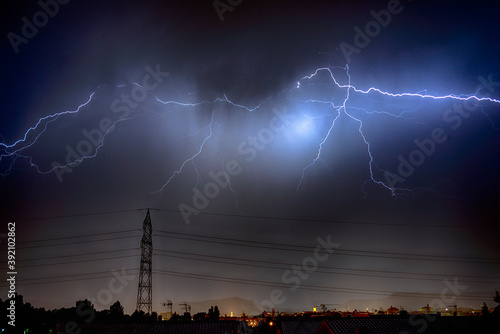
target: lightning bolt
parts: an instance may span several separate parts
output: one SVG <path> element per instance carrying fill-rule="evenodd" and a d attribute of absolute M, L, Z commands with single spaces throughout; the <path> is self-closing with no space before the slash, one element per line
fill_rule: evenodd
<path fill-rule="evenodd" d="M 95 158 L 100 150 L 104 145 L 106 137 L 114 130 L 119 123 L 132 120 L 144 114 L 139 113 L 129 117 L 122 118 L 115 120 L 103 135 L 103 140 L 96 147 L 94 153 L 85 155 L 66 164 L 58 164 L 49 169 L 44 170 L 35 163 L 33 157 L 22 154 L 22 151 L 26 150 L 36 144 L 39 138 L 46 132 L 48 125 L 58 120 L 62 116 L 79 113 L 92 102 L 99 89 L 91 93 L 88 99 L 74 110 L 65 111 L 45 116 L 39 119 L 35 125 L 26 130 L 22 138 L 17 140 L 11 144 L 0 142 L 0 162 L 8 158 L 12 159 L 5 170 L 0 174 L 4 177 L 9 175 L 14 168 L 18 159 L 24 159 L 28 161 L 30 167 L 34 168 L 39 174 L 46 175 L 61 169 L 71 172 L 71 168 L 77 166 L 85 160 Z M 172 100 L 166 101 L 161 99 L 153 93 L 147 92 L 155 99 L 156 103 L 164 106 L 173 105 L 184 107 L 197 107 L 203 105 L 213 105 L 219 102 L 226 103 L 249 112 L 252 112 L 260 108 L 268 99 L 263 101 L 258 105 L 252 108 L 238 104 L 228 99 L 226 95 L 221 98 L 217 98 L 211 101 L 203 101 L 192 103 L 186 103 Z M 131 83 L 134 85 L 142 88 L 146 90 L 143 86 L 137 83 Z M 127 85 L 117 85 L 116 88 L 122 88 Z M 150 107 L 147 107 L 144 112 L 149 112 Z"/>
<path fill-rule="evenodd" d="M 179 168 L 180 169 L 175 170 L 172 174 L 162 186 L 151 194 L 161 193 L 164 189 L 175 177 L 177 175 L 181 173 L 186 165 L 191 162 L 194 165 L 197 176 L 197 180 L 200 180 L 200 175 L 194 160 L 197 157 L 201 154 L 206 143 L 209 141 L 213 134 L 213 127 L 215 110 L 212 110 L 211 119 L 209 125 L 208 124 L 209 133 L 204 139 L 199 147 L 198 151 L 193 155 L 184 161 Z"/>
<path fill-rule="evenodd" d="M 499 100 L 488 97 L 479 97 L 475 95 L 464 95 L 466 94 L 458 95 L 450 94 L 441 96 L 428 94 L 418 93 L 392 93 L 384 91 L 374 87 L 371 87 L 366 90 L 359 89 L 352 85 L 349 78 L 349 83 L 343 85 L 338 83 L 332 71 L 332 67 L 325 67 L 316 69 L 312 74 L 303 77 L 300 81 L 307 79 L 309 80 L 315 77 L 319 73 L 325 71 L 327 72 L 334 83 L 338 88 L 346 88 L 344 89 L 352 90 L 357 93 L 366 94 L 373 92 L 379 93 L 381 95 L 397 98 L 398 97 L 413 97 L 425 99 L 442 100 L 448 99 L 464 101 L 473 100 L 480 102 L 486 101 L 496 103 L 500 103 Z M 342 68 L 346 70 L 349 77 L 348 71 L 348 66 Z"/>
<path fill-rule="evenodd" d="M 322 163 L 329 168 L 322 155 L 335 128 L 340 117 L 347 117 L 358 124 L 357 130 L 361 139 L 365 143 L 368 160 L 369 181 L 374 183 L 386 189 L 393 195 L 400 191 L 417 194 L 423 191 L 436 191 L 437 185 L 450 181 L 442 180 L 437 182 L 429 188 L 410 189 L 406 188 L 395 188 L 377 177 L 379 173 L 389 173 L 378 167 L 368 139 L 364 132 L 363 120 L 354 114 L 358 112 L 373 115 L 380 115 L 417 121 L 414 116 L 422 107 L 422 101 L 437 101 L 441 100 L 460 101 L 469 101 L 479 106 L 482 112 L 495 130 L 499 130 L 483 107 L 485 103 L 500 104 L 499 100 L 489 97 L 479 95 L 480 91 L 485 88 L 491 91 L 498 84 L 492 82 L 492 75 L 488 79 L 480 78 L 481 87 L 476 90 L 475 94 L 460 94 L 434 95 L 424 91 L 413 93 L 409 92 L 395 93 L 384 91 L 375 87 L 364 89 L 359 88 L 352 84 L 348 66 L 343 67 L 321 67 L 297 81 L 296 86 L 288 91 L 289 99 L 295 101 L 298 105 L 315 104 L 321 104 L 329 107 L 329 111 L 316 116 L 302 114 L 307 120 L 308 124 L 315 122 L 329 122 L 328 130 L 319 142 L 313 159 L 302 168 L 295 192 L 299 192 L 308 170 L 318 163 Z M 215 107 L 219 104 L 228 104 L 236 110 L 250 113 L 261 108 L 273 97 L 269 97 L 254 107 L 249 107 L 232 101 L 225 95 L 209 101 L 202 101 L 187 103 L 174 100 L 164 100 L 148 90 L 148 96 L 152 96 L 153 102 L 148 106 L 128 117 L 115 120 L 104 134 L 102 140 L 92 152 L 66 164 L 60 164 L 48 169 L 40 168 L 33 157 L 24 153 L 28 149 L 33 147 L 46 132 L 50 124 L 61 120 L 62 116 L 81 113 L 92 102 L 99 90 L 99 88 L 75 109 L 52 114 L 41 118 L 18 139 L 9 144 L 5 142 L 0 142 L 0 162 L 8 164 L 1 176 L 8 176 L 15 167 L 19 165 L 19 161 L 27 161 L 29 166 L 44 175 L 63 169 L 69 171 L 85 160 L 95 158 L 113 129 L 117 127 L 120 122 L 130 121 L 151 111 L 152 105 L 167 106 L 171 105 L 183 108 L 194 108 L 204 105 L 213 106 L 209 123 L 194 133 L 186 136 L 193 137 L 201 136 L 202 140 L 193 154 L 184 160 L 180 165 L 153 194 L 161 194 L 168 185 L 180 174 L 185 170 L 188 164 L 192 165 L 196 174 L 197 186 L 202 180 L 196 160 L 213 139 L 216 113 Z M 375 96 L 382 96 L 396 100 L 411 99 L 421 101 L 420 105 L 413 107 L 406 107 L 393 113 L 383 109 L 369 110 L 363 107 L 350 105 L 353 96 L 364 96 L 368 98 Z M 337 98 L 331 97 L 324 99 L 313 98 L 309 99 L 300 99 L 292 95 L 298 92 L 313 87 L 315 78 L 321 73 L 325 73 L 334 87 L 343 92 L 340 105 L 336 103 Z M 340 70 L 345 72 L 347 79 L 347 83 L 341 83 L 334 75 L 334 70 Z M 238 202 L 236 191 L 231 183 L 229 189 L 234 193 L 236 207 Z M 223 161 L 224 157 L 221 151 L 217 149 Z M 144 88 L 136 82 L 132 84 Z M 119 85 L 120 89 L 126 85 Z"/>
<path fill-rule="evenodd" d="M 393 113 L 386 111 L 368 111 L 364 108 L 356 107 L 347 107 L 351 92 L 364 95 L 377 94 L 393 98 L 412 98 L 438 100 L 470 101 L 475 103 L 488 102 L 500 104 L 500 100 L 487 97 L 476 96 L 482 88 L 487 88 L 492 92 L 492 87 L 500 85 L 492 82 L 492 76 L 488 76 L 488 81 L 481 77 L 478 79 L 483 83 L 481 87 L 477 89 L 475 94 L 467 95 L 457 95 L 453 94 L 443 95 L 435 95 L 429 94 L 425 91 L 417 93 L 393 93 L 381 90 L 375 87 L 371 87 L 364 90 L 358 88 L 351 84 L 351 77 L 349 73 L 349 65 L 344 67 L 331 67 L 333 66 L 319 68 L 309 75 L 303 77 L 297 83 L 296 89 L 303 87 L 302 81 L 309 81 L 315 78 L 319 73 L 326 72 L 331 80 L 337 88 L 346 90 L 345 97 L 341 106 L 335 106 L 333 102 L 326 100 L 313 99 L 305 101 L 298 100 L 303 103 L 329 103 L 337 113 L 330 126 L 326 134 L 320 142 L 318 146 L 318 150 L 315 158 L 303 168 L 296 189 L 296 195 L 299 191 L 307 170 L 315 165 L 319 161 L 325 163 L 321 156 L 323 150 L 335 126 L 338 119 L 343 115 L 347 116 L 359 124 L 358 129 L 359 134 L 367 148 L 367 152 L 369 159 L 368 167 L 370 175 L 370 181 L 386 189 L 394 196 L 399 192 L 407 192 L 414 195 L 427 191 L 431 191 L 441 194 L 434 188 L 439 184 L 446 182 L 451 183 L 453 187 L 457 187 L 449 180 L 441 180 L 427 188 L 409 189 L 411 188 L 396 188 L 392 187 L 385 182 L 377 179 L 374 175 L 374 169 L 386 173 L 388 171 L 381 170 L 375 163 L 370 144 L 363 132 L 363 121 L 355 116 L 347 110 L 351 109 L 362 111 L 368 114 L 383 114 L 392 117 L 411 119 L 408 115 L 416 112 L 421 107 L 406 109 L 399 113 Z M 343 69 L 348 77 L 347 84 L 342 84 L 335 78 L 332 69 Z M 482 113 L 486 116 L 493 129 L 499 131 L 490 117 L 484 110 L 482 105 L 479 105 Z"/>
<path fill-rule="evenodd" d="M 193 165 L 196 175 L 197 182 L 195 188 L 203 181 L 197 166 L 195 160 L 203 151 L 205 147 L 213 135 L 213 128 L 215 124 L 214 119 L 215 113 L 215 109 L 212 109 L 211 119 L 209 124 L 207 126 L 200 129 L 194 133 L 187 136 L 195 136 L 202 133 L 206 129 L 208 128 L 209 132 L 203 139 L 196 152 L 188 158 L 182 162 L 178 169 L 174 171 L 166 181 L 158 190 L 151 192 L 151 194 L 161 194 L 166 187 L 174 180 L 177 175 L 181 174 L 189 163 Z M 164 101 L 155 95 L 156 101 L 162 105 L 167 105 L 172 104 L 182 106 L 196 107 L 202 105 L 211 105 L 213 106 L 217 103 L 226 103 L 238 109 L 242 109 L 248 112 L 252 112 L 262 107 L 265 103 L 269 101 L 270 97 L 266 99 L 253 108 L 230 101 L 224 93 L 223 98 L 217 98 L 211 101 L 205 101 L 193 103 L 181 103 L 177 101 Z M 238 206 L 238 196 L 229 178 L 228 180 L 229 184 L 229 189 L 234 195 L 236 208 L 242 213 Z M 221 151 L 217 148 L 216 148 L 222 159 L 222 169 L 225 173 L 224 161 L 224 157 Z"/>
<path fill-rule="evenodd" d="M 0 161 L 6 158 L 14 158 L 5 172 L 2 172 L 2 176 L 10 175 L 15 162 L 18 158 L 28 159 L 31 166 L 37 169 L 38 172 L 42 174 L 47 174 L 52 171 L 42 172 L 37 165 L 32 162 L 32 158 L 28 156 L 23 156 L 21 152 L 33 146 L 45 132 L 49 124 L 57 120 L 60 116 L 77 113 L 91 102 L 96 92 L 95 90 L 90 95 L 86 102 L 82 103 L 74 110 L 70 110 L 53 114 L 40 118 L 35 125 L 29 128 L 24 134 L 23 138 L 19 139 L 11 144 L 0 143 Z M 29 140 L 28 137 L 31 133 L 35 133 L 39 128 L 43 128 L 35 136 L 33 139 Z"/>

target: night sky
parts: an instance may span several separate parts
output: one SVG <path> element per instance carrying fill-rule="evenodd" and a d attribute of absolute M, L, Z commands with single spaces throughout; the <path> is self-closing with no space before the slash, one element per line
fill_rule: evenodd
<path fill-rule="evenodd" d="M 125 268 L 131 279 L 111 299 L 121 301 L 127 313 L 135 311 L 142 223 L 149 207 L 153 226 L 153 311 L 166 311 L 160 304 L 170 300 L 178 303 L 236 296 L 261 302 L 270 299 L 273 289 L 281 289 L 286 299 L 276 309 L 304 310 L 320 304 L 340 304 L 353 299 L 383 298 L 391 293 L 440 293 L 446 286 L 444 280 L 463 282 L 475 308 L 484 300 L 493 306 L 492 295 L 500 287 L 499 198 L 500 103 L 493 101 L 399 97 L 364 91 L 374 87 L 389 93 L 412 93 L 500 99 L 500 34 L 496 4 L 490 1 L 445 2 L 425 1 L 220 1 L 218 12 L 211 1 L 71 1 L 46 8 L 52 15 L 37 14 L 43 9 L 35 0 L 2 3 L 2 112 L 0 121 L 1 233 L 7 233 L 7 222 L 16 221 L 17 291 L 36 307 L 71 307 L 79 299 L 96 298 L 115 274 Z M 299 284 L 306 289 L 291 290 L 298 278 L 285 283 L 287 270 L 313 256 L 319 238 L 337 245 Z M 6 235 L 1 234 L 2 270 L 6 272 Z M 96 309 L 109 308 L 110 303 L 96 301 Z M 7 298 L 6 284 L 1 285 L 0 298 Z M 29 28 L 35 18 L 40 26 L 34 31 Z M 75 155 L 88 156 L 75 165 Z M 424 306 L 431 297 L 418 300 Z M 230 185 L 222 175 L 230 174 Z"/>

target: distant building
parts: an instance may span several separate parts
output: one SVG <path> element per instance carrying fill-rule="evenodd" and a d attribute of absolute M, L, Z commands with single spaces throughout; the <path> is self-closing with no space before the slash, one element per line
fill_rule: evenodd
<path fill-rule="evenodd" d="M 420 308 L 419 310 L 420 312 L 425 314 L 429 314 L 434 312 L 434 309 L 429 306 L 429 304 L 428 304 L 425 306 Z"/>
<path fill-rule="evenodd" d="M 389 309 L 388 308 L 386 313 L 389 315 L 395 315 L 399 314 L 399 309 L 395 307 L 394 307 L 391 305 Z"/>
<path fill-rule="evenodd" d="M 281 321 L 280 326 L 281 330 L 280 334 L 335 334 L 350 333 L 354 334 L 373 333 L 394 333 L 419 334 L 423 333 L 428 334 L 443 334 L 500 333 L 500 318 L 488 317 L 436 317 L 433 321 L 427 322 L 424 330 L 421 323 L 410 322 L 408 318 L 404 317 L 384 316 L 375 316 L 373 317 L 344 317 L 325 319 L 321 320 L 317 318 L 305 320 L 287 319 Z"/>
<path fill-rule="evenodd" d="M 160 313 L 160 315 L 164 321 L 169 320 L 171 317 L 172 319 L 172 312 L 163 312 L 165 313 Z"/>

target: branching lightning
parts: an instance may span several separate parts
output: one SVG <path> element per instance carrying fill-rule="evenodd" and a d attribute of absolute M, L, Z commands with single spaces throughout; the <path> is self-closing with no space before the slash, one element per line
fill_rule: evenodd
<path fill-rule="evenodd" d="M 75 114 L 77 113 L 91 102 L 96 92 L 93 92 L 89 97 L 87 101 L 78 106 L 75 110 L 66 111 L 53 114 L 40 118 L 35 125 L 29 128 L 24 134 L 23 138 L 16 140 L 13 144 L 0 143 L 0 161 L 6 158 L 13 158 L 12 162 L 6 170 L 7 171 L 2 172 L 2 176 L 9 175 L 17 158 L 25 158 L 29 160 L 32 167 L 36 168 L 39 173 L 43 174 L 36 164 L 32 163 L 32 157 L 23 156 L 20 152 L 33 146 L 37 141 L 45 132 L 49 124 L 57 120 L 61 115 Z M 34 133 L 40 128 L 42 128 L 35 136 L 32 140 L 28 140 L 29 133 Z M 52 170 L 45 172 L 45 173 L 49 174 Z"/>
<path fill-rule="evenodd" d="M 500 131 L 495 125 L 489 114 L 484 111 L 483 105 L 487 103 L 500 104 L 499 100 L 489 97 L 478 95 L 482 88 L 490 89 L 493 85 L 491 76 L 487 80 L 483 78 L 482 85 L 474 94 L 468 95 L 461 94 L 433 95 L 425 91 L 414 93 L 409 92 L 395 93 L 387 92 L 375 87 L 364 89 L 357 88 L 352 83 L 348 67 L 322 67 L 317 69 L 312 73 L 298 80 L 296 86 L 288 91 L 289 99 L 295 101 L 296 105 L 317 104 L 329 105 L 332 112 L 314 116 L 303 113 L 301 123 L 292 125 L 299 132 L 308 130 L 314 122 L 323 122 L 329 128 L 319 142 L 313 159 L 304 166 L 298 178 L 296 192 L 300 191 L 308 170 L 319 162 L 328 166 L 322 157 L 323 152 L 328 149 L 328 142 L 341 117 L 347 117 L 358 124 L 357 128 L 360 137 L 366 147 L 368 162 L 369 181 L 388 190 L 394 196 L 400 191 L 418 193 L 423 189 L 396 188 L 376 175 L 382 173 L 391 174 L 376 165 L 370 142 L 364 132 L 364 123 L 359 117 L 355 116 L 356 112 L 379 116 L 386 116 L 412 120 L 414 115 L 418 112 L 419 107 L 408 107 L 399 112 L 391 112 L 384 110 L 368 110 L 361 106 L 350 105 L 352 95 L 369 97 L 376 95 L 392 99 L 398 99 L 411 98 L 419 100 L 431 100 L 469 101 L 477 105 L 495 130 Z M 0 161 L 4 166 L 1 172 L 4 177 L 8 175 L 15 169 L 20 169 L 21 161 L 27 161 L 30 167 L 35 169 L 39 173 L 44 175 L 63 170 L 70 172 L 73 168 L 87 159 L 95 158 L 113 129 L 119 126 L 120 122 L 130 121 L 150 111 L 150 106 L 129 116 L 115 120 L 103 135 L 102 140 L 90 154 L 86 154 L 65 164 L 54 164 L 49 168 L 41 168 L 36 161 L 35 157 L 24 152 L 30 148 L 34 148 L 40 138 L 46 134 L 49 125 L 58 121 L 65 115 L 82 113 L 89 106 L 100 89 L 96 89 L 87 99 L 74 110 L 65 111 L 49 115 L 41 118 L 18 139 L 9 144 L 5 142 L 0 142 Z M 161 194 L 168 185 L 180 174 L 184 172 L 187 165 L 192 164 L 195 170 L 197 182 L 201 182 L 200 170 L 196 164 L 196 160 L 211 141 L 214 135 L 215 116 L 218 104 L 228 104 L 236 110 L 250 113 L 262 108 L 272 97 L 267 99 L 252 107 L 233 102 L 225 95 L 210 101 L 203 101 L 188 103 L 171 100 L 164 100 L 151 92 L 147 92 L 153 99 L 153 103 L 161 107 L 172 105 L 177 107 L 194 109 L 203 105 L 212 107 L 210 122 L 196 132 L 185 137 L 203 136 L 201 142 L 194 153 L 184 159 L 178 168 L 174 170 L 162 185 L 151 194 Z M 337 99 L 330 97 L 323 99 L 314 98 L 308 99 L 300 99 L 293 95 L 304 89 L 304 82 L 311 83 L 321 73 L 326 73 L 334 87 L 344 93 L 342 99 Z M 335 76 L 333 70 L 341 70 L 345 72 L 347 79 L 347 83 L 341 83 Z M 232 184 L 228 188 L 234 193 L 236 200 L 236 206 L 238 200 Z M 434 191 L 434 185 L 426 190 Z M 223 161 L 225 156 L 218 150 Z M 135 86 L 145 88 L 135 82 Z M 445 181 L 438 181 L 437 184 Z"/>
<path fill-rule="evenodd" d="M 209 141 L 213 134 L 213 130 L 214 116 L 215 111 L 212 111 L 211 119 L 208 126 L 209 130 L 209 136 L 205 137 L 196 153 L 182 163 L 178 170 L 174 171 L 164 184 L 158 190 L 153 192 L 153 194 L 157 193 L 161 193 L 166 186 L 175 178 L 175 176 L 181 173 L 186 165 L 191 162 L 195 168 L 197 176 L 197 180 L 200 180 L 200 175 L 197 167 L 194 161 L 195 158 L 201 154 L 205 145 Z"/>
<path fill-rule="evenodd" d="M 443 95 L 430 95 L 426 91 L 417 93 L 392 93 L 381 90 L 375 87 L 371 87 L 365 90 L 357 88 L 351 84 L 351 77 L 349 73 L 349 68 L 347 65 L 344 69 L 348 79 L 348 84 L 343 84 L 339 83 L 332 72 L 333 67 L 325 67 L 316 69 L 312 74 L 305 76 L 297 82 L 296 89 L 300 89 L 303 81 L 314 79 L 320 72 L 326 72 L 336 87 L 346 90 L 346 96 L 340 107 L 334 105 L 331 101 L 325 100 L 309 100 L 305 102 L 324 103 L 331 103 L 333 108 L 337 113 L 330 126 L 326 134 L 320 142 L 318 148 L 316 157 L 307 165 L 303 169 L 296 188 L 296 193 L 300 190 L 306 171 L 313 166 L 319 161 L 324 162 L 321 158 L 322 152 L 334 128 L 339 117 L 343 114 L 355 121 L 359 124 L 358 131 L 367 149 L 367 153 L 369 158 L 368 167 L 370 175 L 370 181 L 387 189 L 393 196 L 400 192 L 406 192 L 414 195 L 426 191 L 438 192 L 434 188 L 436 185 L 444 182 L 449 182 L 454 186 L 452 182 L 448 180 L 441 180 L 427 188 L 412 189 L 391 187 L 388 183 L 376 178 L 374 174 L 374 169 L 387 173 L 387 171 L 382 170 L 375 164 L 375 160 L 372 152 L 370 143 L 363 132 L 363 121 L 351 114 L 347 109 L 354 109 L 361 110 L 368 114 L 383 114 L 392 117 L 410 119 L 407 114 L 414 113 L 416 109 L 412 110 L 406 110 L 400 113 L 392 113 L 385 111 L 367 111 L 366 109 L 354 106 L 347 106 L 351 92 L 366 95 L 375 93 L 384 96 L 390 97 L 395 99 L 409 97 L 421 99 L 442 100 L 469 101 L 476 103 L 485 102 L 489 102 L 499 104 L 499 100 L 488 97 L 481 97 L 477 96 L 481 88 L 478 89 L 474 95 L 457 95 L 453 94 Z M 486 117 L 491 124 L 493 129 L 498 130 L 491 118 L 483 109 L 483 105 L 480 105 L 481 111 Z M 490 85 L 483 79 L 483 87 L 491 88 L 492 76 L 488 78 Z"/>

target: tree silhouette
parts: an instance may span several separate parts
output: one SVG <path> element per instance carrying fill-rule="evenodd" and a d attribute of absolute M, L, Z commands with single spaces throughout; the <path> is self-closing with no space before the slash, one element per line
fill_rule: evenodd
<path fill-rule="evenodd" d="M 180 319 L 179 313 L 178 315 L 177 312 L 174 312 L 169 320 L 170 321 L 179 321 Z"/>
<path fill-rule="evenodd" d="M 186 311 L 182 317 L 181 320 L 184 321 L 188 322 L 191 321 L 191 316 L 190 312 L 188 312 Z"/>
<path fill-rule="evenodd" d="M 150 318 L 150 322 L 155 322 L 159 321 L 159 314 L 158 316 L 157 312 L 153 311 L 149 317 Z"/>
<path fill-rule="evenodd" d="M 488 316 L 489 314 L 489 310 L 487 305 L 484 301 L 482 307 L 482 315 L 484 316 Z"/>
<path fill-rule="evenodd" d="M 500 316 L 500 295 L 499 291 L 495 291 L 494 300 L 498 305 L 495 307 L 494 311 L 494 315 L 496 316 Z"/>
<path fill-rule="evenodd" d="M 200 312 L 193 315 L 193 321 L 206 321 L 208 317 L 207 313 L 203 312 Z"/>
<path fill-rule="evenodd" d="M 120 320 L 124 315 L 124 309 L 120 302 L 117 300 L 115 303 L 110 306 L 110 315 L 111 319 L 116 320 Z"/>
<path fill-rule="evenodd" d="M 218 306 L 212 306 L 208 311 L 208 316 L 210 320 L 214 321 L 218 321 L 220 316 L 220 312 L 218 308 Z"/>
<path fill-rule="evenodd" d="M 143 322 L 145 320 L 146 316 L 143 310 L 137 311 L 139 310 L 135 310 L 131 316 L 131 320 L 134 322 Z"/>

